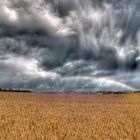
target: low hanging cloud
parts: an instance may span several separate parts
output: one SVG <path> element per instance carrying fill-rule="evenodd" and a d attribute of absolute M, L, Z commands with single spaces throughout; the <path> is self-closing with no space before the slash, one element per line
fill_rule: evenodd
<path fill-rule="evenodd" d="M 115 1 L 107 0 L 39 0 L 4 0 L 0 2 L 0 67 L 0 74 L 1 78 L 0 82 L 0 86 L 4 87 L 23 88 L 30 88 L 36 90 L 59 91 L 79 90 L 83 91 L 94 90 L 112 90 L 119 86 L 121 90 L 124 89 L 133 89 L 131 85 L 138 89 L 136 75 L 140 75 L 137 71 L 139 70 L 140 47 L 140 2 L 137 0 L 113 0 Z M 108 79 L 108 84 L 102 84 L 102 87 L 98 82 L 97 77 L 108 77 L 112 79 L 111 83 Z M 131 82 L 127 78 L 123 81 L 122 77 L 125 77 L 125 73 L 131 72 L 134 77 Z M 114 83 L 113 80 L 120 81 Z M 70 88 L 67 87 L 71 84 Z M 123 83 L 122 85 L 119 82 Z"/>

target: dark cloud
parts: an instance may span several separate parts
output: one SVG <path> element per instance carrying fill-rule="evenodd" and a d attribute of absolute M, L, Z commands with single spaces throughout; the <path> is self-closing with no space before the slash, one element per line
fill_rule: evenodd
<path fill-rule="evenodd" d="M 0 86 L 4 87 L 27 88 L 38 90 L 56 91 L 85 90 L 112 90 L 120 87 L 120 90 L 125 89 L 134 89 L 126 84 L 132 85 L 137 88 L 138 80 L 135 78 L 140 67 L 139 65 L 140 51 L 140 15 L 140 2 L 137 0 L 91 0 L 17 0 L 6 0 L 0 2 L 0 68 Z M 127 79 L 123 81 L 121 77 L 125 77 L 125 73 L 131 72 L 134 77 L 129 83 Z M 113 80 L 98 79 L 99 77 L 109 78 Z M 120 77 L 119 73 L 123 73 Z"/>

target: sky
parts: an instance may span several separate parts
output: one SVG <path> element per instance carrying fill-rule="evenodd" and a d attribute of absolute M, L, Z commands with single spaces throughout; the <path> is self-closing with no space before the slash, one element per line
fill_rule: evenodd
<path fill-rule="evenodd" d="M 139 90 L 140 74 L 139 70 L 140 68 L 140 4 L 139 0 L 1 0 L 0 3 L 0 80 L 0 88 L 29 89 L 36 91 L 45 91 L 49 92 L 53 91 L 60 92 L 67 91 L 65 92 L 74 91 L 110 91 Z"/>

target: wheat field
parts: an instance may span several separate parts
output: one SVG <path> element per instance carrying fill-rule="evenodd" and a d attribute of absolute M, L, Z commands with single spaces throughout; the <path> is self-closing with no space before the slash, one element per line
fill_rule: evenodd
<path fill-rule="evenodd" d="M 140 94 L 133 94 L 111 95 L 93 95 L 71 94 L 37 94 L 29 93 L 31 94 L 19 93 L 0 93 L 0 140 L 140 140 Z"/>

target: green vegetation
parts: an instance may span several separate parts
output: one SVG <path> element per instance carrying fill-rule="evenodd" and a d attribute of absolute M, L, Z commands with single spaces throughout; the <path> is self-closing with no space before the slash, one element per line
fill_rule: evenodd
<path fill-rule="evenodd" d="M 31 90 L 23 89 L 14 89 L 10 88 L 8 89 L 4 89 L 0 88 L 0 92 L 33 92 Z"/>

